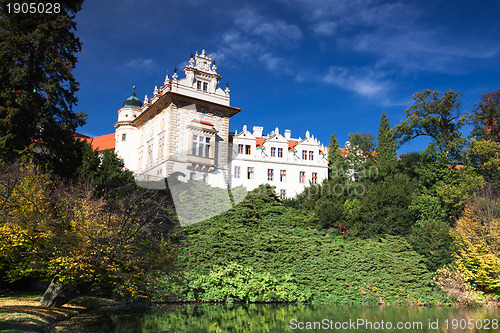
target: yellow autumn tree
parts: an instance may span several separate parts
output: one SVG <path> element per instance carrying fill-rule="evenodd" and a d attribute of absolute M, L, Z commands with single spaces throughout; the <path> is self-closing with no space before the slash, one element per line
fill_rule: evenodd
<path fill-rule="evenodd" d="M 54 182 L 50 178 L 50 174 L 41 172 L 40 168 L 31 163 L 23 166 L 13 165 L 1 169 L 0 180 L 0 261 L 1 268 L 7 271 L 7 279 L 12 281 L 24 276 L 32 275 L 37 267 L 31 264 L 35 255 L 40 258 L 51 252 L 50 245 L 53 234 L 51 229 L 53 206 L 50 201 L 50 194 L 53 189 Z"/>
<path fill-rule="evenodd" d="M 456 264 L 459 270 L 464 273 L 479 290 L 490 293 L 500 294 L 500 199 L 494 192 L 491 186 L 487 186 L 469 200 L 466 205 L 461 217 L 458 219 L 457 224 L 452 233 L 457 247 L 456 260 Z"/>
<path fill-rule="evenodd" d="M 176 246 L 171 243 L 171 232 L 174 228 L 171 209 L 166 196 L 157 191 L 147 191 L 130 186 L 121 197 L 94 197 L 92 189 L 75 184 L 64 184 L 31 163 L 0 168 L 0 264 L 8 279 L 12 281 L 26 276 L 40 278 L 52 281 L 50 289 L 55 291 L 46 305 L 62 304 L 54 301 L 63 290 L 69 288 L 80 293 L 116 293 L 128 299 L 146 297 L 147 284 L 154 272 L 170 270 L 176 254 Z"/>

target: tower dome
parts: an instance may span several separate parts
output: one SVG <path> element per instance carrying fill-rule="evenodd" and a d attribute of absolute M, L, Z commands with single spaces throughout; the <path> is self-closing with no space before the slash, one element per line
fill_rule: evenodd
<path fill-rule="evenodd" d="M 123 107 L 129 107 L 141 109 L 142 103 L 137 97 L 135 93 L 135 87 L 134 85 L 132 95 L 125 100 L 122 106 Z"/>

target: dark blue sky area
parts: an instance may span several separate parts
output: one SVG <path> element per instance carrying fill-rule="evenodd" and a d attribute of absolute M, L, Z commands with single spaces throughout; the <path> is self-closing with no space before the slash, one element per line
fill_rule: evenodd
<path fill-rule="evenodd" d="M 136 84 L 139 98 L 152 94 L 155 84 L 162 85 L 167 70 L 172 75 L 174 67 L 181 69 L 187 62 L 191 53 L 205 49 L 217 62 L 218 71 L 222 76 L 221 87 L 230 82 L 232 105 L 241 108 L 242 112 L 231 119 L 230 131 L 241 130 L 243 124 L 263 126 L 266 134 L 278 126 L 281 130 L 290 129 L 293 137 L 304 137 L 307 129 L 327 146 L 331 134 L 335 132 L 342 147 L 350 132 L 369 132 L 376 136 L 381 113 L 385 111 L 393 127 L 402 120 L 415 92 L 427 89 L 443 91 L 450 89 L 463 92 L 462 111 L 471 111 L 481 94 L 500 88 L 500 1 L 357 1 L 284 0 L 258 1 L 144 0 L 138 1 L 87 0 L 77 17 L 78 27 L 77 34 L 84 43 L 75 74 L 80 83 L 79 104 L 74 110 L 88 112 L 88 123 L 80 132 L 94 136 L 112 133 L 118 110 Z M 417 140 L 400 148 L 399 153 L 423 149 L 425 140 Z"/>

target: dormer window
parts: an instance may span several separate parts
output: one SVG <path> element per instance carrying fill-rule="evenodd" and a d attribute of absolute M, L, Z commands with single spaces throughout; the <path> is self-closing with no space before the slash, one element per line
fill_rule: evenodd
<path fill-rule="evenodd" d="M 208 84 L 207 82 L 197 81 L 197 90 L 202 90 L 206 92 L 208 89 Z"/>

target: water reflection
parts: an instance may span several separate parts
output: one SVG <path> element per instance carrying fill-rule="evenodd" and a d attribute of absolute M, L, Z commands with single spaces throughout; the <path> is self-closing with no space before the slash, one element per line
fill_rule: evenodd
<path fill-rule="evenodd" d="M 159 306 L 145 312 L 115 313 L 106 313 L 95 316 L 90 322 L 87 317 L 85 325 L 95 332 L 140 332 L 147 333 L 170 332 L 296 332 L 427 332 L 500 332 L 499 324 L 500 312 L 498 308 L 408 307 L 398 306 L 352 306 L 284 304 L 251 304 L 245 305 L 229 304 L 207 305 L 167 305 Z"/>

